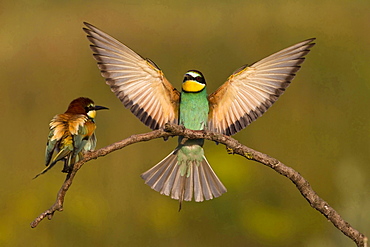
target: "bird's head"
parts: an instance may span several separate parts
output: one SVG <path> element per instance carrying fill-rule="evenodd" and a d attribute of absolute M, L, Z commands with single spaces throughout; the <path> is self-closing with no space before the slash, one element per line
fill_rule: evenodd
<path fill-rule="evenodd" d="M 204 77 L 202 73 L 200 71 L 194 70 L 190 70 L 184 75 L 184 79 L 182 85 L 182 90 L 186 92 L 190 92 L 194 93 L 202 91 L 206 86 L 206 82 Z"/>
<path fill-rule="evenodd" d="M 109 108 L 102 106 L 96 106 L 92 100 L 88 98 L 82 97 L 81 97 L 74 100 L 70 103 L 68 108 L 66 112 L 64 113 L 82 114 L 86 115 L 90 118 L 95 118 L 97 109 L 98 110 L 106 109 L 110 109 Z"/>

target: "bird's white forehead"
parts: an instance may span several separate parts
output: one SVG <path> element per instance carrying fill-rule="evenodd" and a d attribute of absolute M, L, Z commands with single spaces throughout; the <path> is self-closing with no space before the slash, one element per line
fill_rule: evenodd
<path fill-rule="evenodd" d="M 192 76 L 194 78 L 200 76 L 200 77 L 202 76 L 198 73 L 194 71 L 190 71 L 185 74 Z"/>

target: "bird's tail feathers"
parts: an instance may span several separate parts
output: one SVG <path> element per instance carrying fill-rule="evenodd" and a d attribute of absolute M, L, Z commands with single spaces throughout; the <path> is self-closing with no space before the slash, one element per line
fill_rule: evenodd
<path fill-rule="evenodd" d="M 73 169 L 73 165 L 82 159 L 83 157 L 82 153 L 78 153 L 77 155 L 74 155 L 74 153 L 67 149 L 63 150 L 61 150 L 53 159 L 51 163 L 47 165 L 48 166 L 33 178 L 34 179 L 50 170 L 57 162 L 63 160 L 64 158 L 64 166 L 62 172 L 67 173 Z"/>
<path fill-rule="evenodd" d="M 51 162 L 53 163 L 49 163 L 51 164 L 49 165 L 38 174 L 32 179 L 35 179 L 39 176 L 45 173 L 53 167 L 56 163 L 57 162 Z"/>
<path fill-rule="evenodd" d="M 141 176 L 145 181 L 145 183 L 155 190 L 174 199 L 181 201 L 191 201 L 193 197 L 196 202 L 202 202 L 204 199 L 209 200 L 220 196 L 227 191 L 225 187 L 214 172 L 204 156 L 202 162 L 193 161 L 189 161 L 186 163 L 188 171 L 183 176 L 181 173 L 181 165 L 179 165 L 177 157 L 177 150 L 175 150 L 156 165 L 141 175 Z"/>

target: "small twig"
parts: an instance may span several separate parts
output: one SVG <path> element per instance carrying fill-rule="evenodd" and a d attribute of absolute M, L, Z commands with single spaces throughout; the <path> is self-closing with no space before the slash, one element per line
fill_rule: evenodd
<path fill-rule="evenodd" d="M 186 129 L 182 126 L 171 124 L 166 124 L 165 130 L 157 130 L 142 134 L 135 135 L 98 150 L 85 154 L 84 159 L 74 165 L 73 169 L 66 179 L 58 193 L 56 202 L 47 210 L 41 214 L 31 223 L 31 227 L 35 227 L 47 216 L 50 220 L 56 211 L 63 211 L 63 204 L 65 195 L 71 185 L 74 178 L 77 172 L 86 162 L 108 154 L 112 152 L 132 144 L 140 142 L 147 141 L 158 138 L 167 138 L 171 136 L 183 136 L 189 139 L 205 139 L 215 141 L 224 144 L 232 153 L 240 155 L 248 159 L 256 161 L 265 165 L 291 180 L 295 185 L 302 195 L 309 203 L 309 205 L 321 213 L 337 228 L 344 234 L 351 239 L 360 247 L 367 247 L 367 237 L 351 226 L 348 222 L 344 221 L 341 217 L 328 203 L 318 196 L 312 188 L 307 180 L 301 176 L 298 172 L 282 163 L 278 160 L 267 155 L 254 150 L 243 145 L 231 137 L 207 131 L 194 131 Z"/>

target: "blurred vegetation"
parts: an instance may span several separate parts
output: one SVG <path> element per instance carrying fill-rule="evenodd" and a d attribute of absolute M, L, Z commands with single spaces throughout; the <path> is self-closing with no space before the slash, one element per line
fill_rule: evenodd
<path fill-rule="evenodd" d="M 56 214 L 52 221 L 44 221 L 35 230 L 28 227 L 31 221 L 54 202 L 56 194 L 65 177 L 61 172 L 61 164 L 35 181 L 30 179 L 44 168 L 44 152 L 49 120 L 56 114 L 64 112 L 69 102 L 79 96 L 91 97 L 97 104 L 110 107 L 110 111 L 99 112 L 97 118 L 98 147 L 102 147 L 137 133 L 149 131 L 113 95 L 101 76 L 91 55 L 85 35 L 81 29 L 83 20 L 89 22 L 115 37 L 145 57 L 151 58 L 163 69 L 168 79 L 178 88 L 187 69 L 200 69 L 207 79 L 209 93 L 219 87 L 233 71 L 245 63 L 251 63 L 281 49 L 307 38 L 316 37 L 318 41 L 297 76 L 282 98 L 263 117 L 234 137 L 244 144 L 275 157 L 298 171 L 309 180 L 314 189 L 352 225 L 369 236 L 370 208 L 369 180 L 370 166 L 370 71 L 368 67 L 370 63 L 370 2 L 357 0 L 287 1 L 161 1 L 0 1 L 0 74 L 0 105 L 2 105 L 0 171 L 2 175 L 0 194 L 0 246 L 268 246 L 355 246 L 306 202 L 291 183 L 271 170 L 237 156 L 227 155 L 223 146 L 208 142 L 205 146 L 208 160 L 229 191 L 219 198 L 201 203 L 185 203 L 181 212 L 177 212 L 178 202 L 151 190 L 139 176 L 167 155 L 176 145 L 175 138 L 165 142 L 158 140 L 137 144 L 87 164 L 78 175 L 66 198 L 65 212 Z"/>

